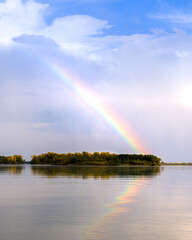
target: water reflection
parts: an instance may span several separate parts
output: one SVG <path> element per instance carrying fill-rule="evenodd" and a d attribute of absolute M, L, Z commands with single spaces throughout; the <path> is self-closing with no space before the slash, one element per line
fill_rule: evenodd
<path fill-rule="evenodd" d="M 1 165 L 0 168 L 0 175 L 8 174 L 13 175 L 21 175 L 24 168 L 24 166 L 22 165 Z"/>
<path fill-rule="evenodd" d="M 125 223 L 135 223 L 133 230 L 137 235 L 137 227 L 135 215 L 137 215 L 140 204 L 150 202 L 148 197 L 139 203 L 147 187 L 158 180 L 157 176 L 161 173 L 162 167 L 128 167 L 64 166 L 48 166 L 32 165 L 16 166 L 0 165 L 1 188 L 0 205 L 1 216 L 0 219 L 0 225 L 1 239 L 5 240 L 16 239 L 23 240 L 27 239 L 56 240 L 60 240 L 64 238 L 68 240 L 97 240 L 101 239 L 106 240 L 114 240 L 120 238 L 121 240 L 128 239 L 123 236 L 129 234 L 131 229 L 121 232 L 118 237 L 113 237 Z M 139 210 L 143 215 L 143 210 Z M 113 230 L 117 227 L 117 231 Z M 20 175 L 15 177 L 14 175 Z"/>
<path fill-rule="evenodd" d="M 134 202 L 137 196 L 147 182 L 147 180 L 156 176 L 159 175 L 162 168 L 158 167 L 119 167 L 111 167 L 107 166 L 103 167 L 89 166 L 31 166 L 32 174 L 34 175 L 51 178 L 61 177 L 78 178 L 86 179 L 90 178 L 99 179 L 114 179 L 123 179 L 125 180 L 123 189 L 120 192 L 119 189 L 111 189 L 113 196 L 110 201 L 107 201 L 105 205 L 102 205 L 103 213 L 90 221 L 91 223 L 86 226 L 83 230 L 82 239 L 97 240 L 105 238 L 105 227 L 109 225 L 115 219 L 122 214 L 127 212 L 130 206 L 129 203 Z"/>
<path fill-rule="evenodd" d="M 58 240 L 64 239 L 71 240 L 114 240 L 118 239 L 123 240 L 152 240 L 156 239 L 163 240 L 174 240 L 191 239 L 192 233 L 192 193 L 191 189 L 192 175 L 192 167 L 163 167 L 158 168 L 154 167 L 88 167 L 84 166 L 78 167 L 70 166 L 66 167 L 62 166 L 32 166 L 28 165 L 20 166 L 7 166 L 0 165 L 0 186 L 1 190 L 0 199 L 0 231 L 2 240 L 27 240 L 25 239 Z"/>
<path fill-rule="evenodd" d="M 129 211 L 129 209 L 128 204 L 135 201 L 135 198 L 146 184 L 147 184 L 147 178 L 141 176 L 137 178 L 133 178 L 126 184 L 125 189 L 122 193 L 114 198 L 113 197 L 113 202 L 106 205 L 105 206 L 105 214 L 103 215 L 99 218 L 84 231 L 84 238 L 87 239 L 92 240 L 96 240 L 94 239 L 100 240 L 105 238 L 104 234 L 106 226 L 111 224 L 115 218 L 119 215 L 120 215 Z"/>
<path fill-rule="evenodd" d="M 32 173 L 33 175 L 37 175 L 45 177 L 59 177 L 66 176 L 64 177 L 85 178 L 83 179 L 91 178 L 95 178 L 95 179 L 99 178 L 106 179 L 118 177 L 123 178 L 127 178 L 129 175 L 130 177 L 137 176 L 143 176 L 152 177 L 158 175 L 162 169 L 163 168 L 157 167 L 106 167 L 78 166 L 31 166 Z"/>

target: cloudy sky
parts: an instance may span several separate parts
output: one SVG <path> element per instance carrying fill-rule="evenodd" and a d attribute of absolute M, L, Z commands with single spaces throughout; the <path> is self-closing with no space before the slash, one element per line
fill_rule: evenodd
<path fill-rule="evenodd" d="M 123 130 L 129 128 L 147 152 L 159 156 L 162 160 L 170 162 L 177 161 L 192 161 L 192 4 L 190 0 L 179 1 L 173 0 L 40 0 L 0 0 L 0 151 L 0 155 L 22 154 L 29 161 L 31 155 L 50 151 L 59 152 L 106 151 L 118 153 L 134 153 L 135 149 L 118 134 L 117 127 L 124 123 Z M 68 77 L 59 75 L 53 67 L 55 63 L 68 72 Z M 85 100 L 79 92 L 77 83 L 85 87 L 89 95 Z M 93 100 L 104 109 L 105 114 L 101 114 L 94 106 Z M 106 121 L 107 117 L 115 120 L 116 128 Z M 133 139 L 128 133 L 127 138 Z"/>

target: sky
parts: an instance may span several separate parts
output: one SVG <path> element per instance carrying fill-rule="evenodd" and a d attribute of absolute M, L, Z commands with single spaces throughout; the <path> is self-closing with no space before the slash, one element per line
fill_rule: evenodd
<path fill-rule="evenodd" d="M 37 1 L 30 0 L 0 0 L 0 7 L 0 147 L 0 155 L 22 154 L 26 160 L 30 160 L 30 156 L 47 152 L 55 152 L 62 153 L 86 151 L 90 152 L 133 153 L 146 153 L 156 155 L 166 162 L 191 162 L 192 150 L 191 146 L 192 134 L 192 34 L 192 2 L 188 0 L 179 1 L 175 0 L 48 0 Z"/>

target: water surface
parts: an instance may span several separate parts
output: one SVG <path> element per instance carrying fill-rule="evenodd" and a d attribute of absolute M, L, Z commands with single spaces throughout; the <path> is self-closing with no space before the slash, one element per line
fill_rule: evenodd
<path fill-rule="evenodd" d="M 104 240 L 114 240 L 118 239 L 125 240 L 147 240 L 164 239 L 169 240 L 186 239 L 184 240 L 192 239 L 192 193 L 191 189 L 192 175 L 192 167 L 188 166 L 164 167 L 120 167 L 56 166 L 6 166 L 0 165 L 0 232 L 1 240 L 11 240 L 15 239 L 24 240 L 34 240 L 38 239 L 43 240 L 82 240 L 86 239 L 95 240 L 99 239 Z"/>

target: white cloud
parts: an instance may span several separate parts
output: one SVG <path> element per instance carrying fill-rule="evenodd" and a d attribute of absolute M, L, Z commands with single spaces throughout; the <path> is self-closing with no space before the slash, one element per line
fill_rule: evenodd
<path fill-rule="evenodd" d="M 51 25 L 46 27 L 42 32 L 49 37 L 51 37 L 62 44 L 62 42 L 69 41 L 69 42 L 78 41 L 84 40 L 86 37 L 95 35 L 100 34 L 102 34 L 104 29 L 107 29 L 111 26 L 109 26 L 107 21 L 103 21 L 86 15 L 75 15 L 71 16 L 67 16 L 62 18 L 56 18 Z"/>
<path fill-rule="evenodd" d="M 81 53 L 83 48 L 83 51 L 90 48 L 90 45 L 87 40 L 88 38 L 93 36 L 102 34 L 104 30 L 109 28 L 108 22 L 84 15 L 76 15 L 72 16 L 68 16 L 61 18 L 59 18 L 55 19 L 51 25 L 46 27 L 41 33 L 42 34 L 43 33 L 45 37 L 49 37 L 51 38 L 57 43 L 65 50 L 72 53 L 73 52 L 77 53 L 77 52 Z"/>
<path fill-rule="evenodd" d="M 184 24 L 188 24 L 192 23 L 192 13 L 185 13 L 174 11 L 176 12 L 168 13 L 164 14 L 164 13 L 161 14 L 149 15 L 150 18 L 158 19 L 168 21 L 173 23 Z"/>
<path fill-rule="evenodd" d="M 5 44 L 11 41 L 13 37 L 16 37 L 24 33 L 26 34 L 30 34 L 41 29 L 45 24 L 43 18 L 43 14 L 45 10 L 46 10 L 48 6 L 47 4 L 43 4 L 37 3 L 33 1 L 27 1 L 26 3 L 22 3 L 21 0 L 7 0 L 6 2 L 2 3 L 0 3 L 0 29 L 1 35 L 0 42 Z"/>
<path fill-rule="evenodd" d="M 93 17 L 85 15 L 81 15 L 65 16 L 60 18 L 56 18 L 49 26 L 44 20 L 44 16 L 48 10 L 49 6 L 48 4 L 44 4 L 38 3 L 32 0 L 24 2 L 23 4 L 21 0 L 8 0 L 5 2 L 0 4 L 0 30 L 1 34 L 0 43 L 6 44 L 10 44 L 15 39 L 21 42 L 31 44 L 42 44 L 42 42 L 51 44 L 51 41 L 63 48 L 66 52 L 76 54 L 80 56 L 88 57 L 88 53 L 95 48 L 94 43 L 92 44 L 89 43 L 89 38 L 95 35 L 100 35 L 106 30 L 111 27 L 107 21 L 103 20 L 97 19 Z M 97 57 L 91 53 L 89 57 L 95 60 Z"/>

